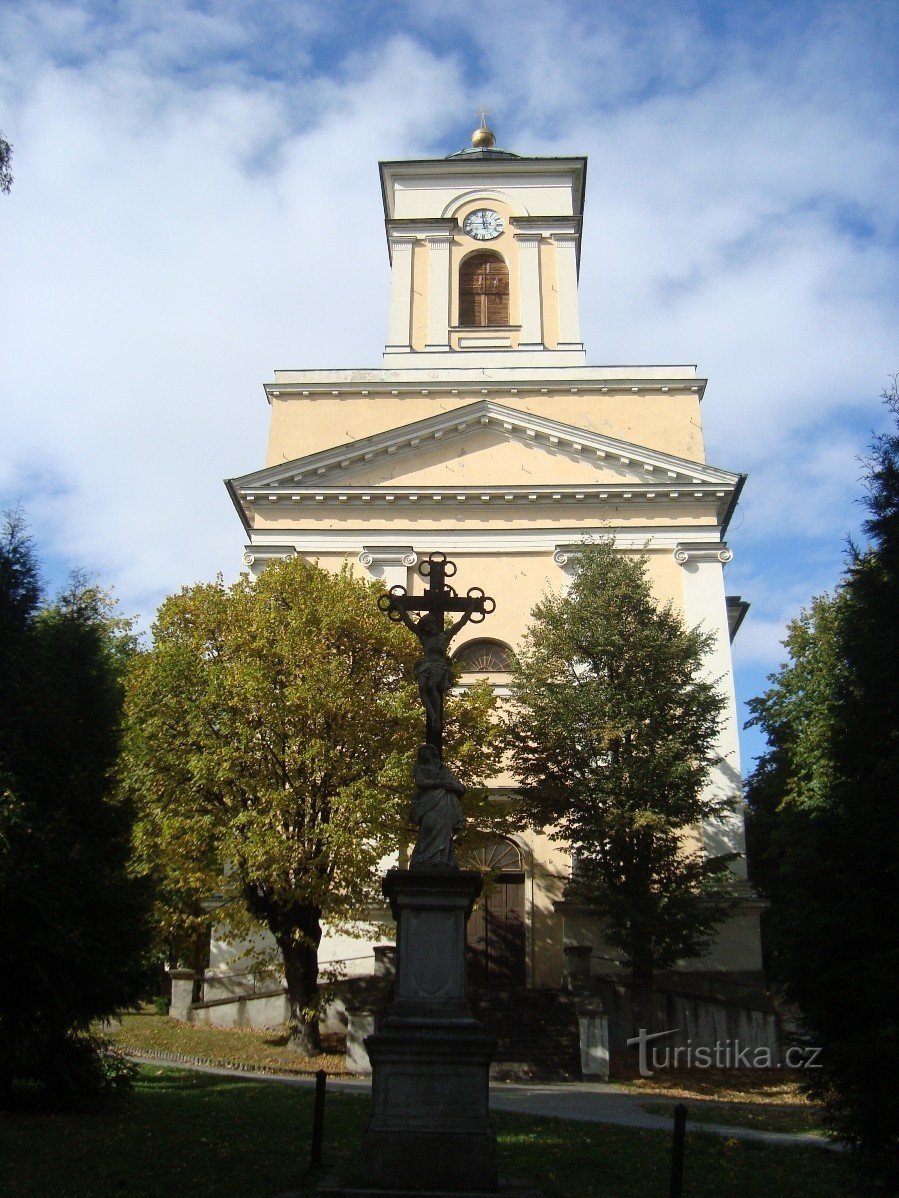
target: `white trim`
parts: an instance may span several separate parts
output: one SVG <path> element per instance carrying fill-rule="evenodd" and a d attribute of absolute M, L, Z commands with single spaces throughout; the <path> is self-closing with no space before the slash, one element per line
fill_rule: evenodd
<path fill-rule="evenodd" d="M 406 586 L 408 582 L 408 570 L 418 562 L 418 556 L 409 545 L 398 546 L 370 545 L 363 547 L 357 558 L 358 562 L 368 571 L 371 578 L 381 581 L 388 589 L 396 585 Z"/>
<path fill-rule="evenodd" d="M 425 239 L 428 249 L 428 327 L 426 352 L 440 352 L 449 350 L 450 261 L 450 248 L 453 236 L 442 233 L 438 235 L 430 235 Z"/>
<path fill-rule="evenodd" d="M 549 507 L 579 507 L 592 512 L 594 519 L 602 520 L 603 510 L 616 511 L 621 504 L 655 507 L 661 521 L 666 523 L 674 516 L 683 516 L 686 509 L 700 505 L 720 523 L 724 520 L 732 488 L 721 489 L 720 484 L 693 486 L 679 490 L 650 489 L 637 483 L 613 484 L 567 484 L 557 487 L 545 484 L 530 487 L 517 484 L 513 486 L 454 487 L 442 485 L 398 486 L 321 487 L 313 483 L 284 490 L 261 487 L 244 488 L 240 493 L 241 506 L 249 514 L 261 511 L 268 514 L 274 505 L 295 513 L 297 521 L 309 519 L 308 512 L 334 507 L 379 512 L 402 510 L 417 520 L 419 511 L 437 508 L 455 510 L 461 520 L 462 506 L 479 510 L 487 506 L 506 515 L 512 508 L 530 512 L 530 518 Z"/>
<path fill-rule="evenodd" d="M 459 349 L 499 348 L 511 348 L 512 344 L 511 336 L 502 337 L 494 336 L 479 337 L 468 335 L 460 335 L 458 339 Z"/>
<path fill-rule="evenodd" d="M 460 359 L 435 369 L 404 361 L 397 369 L 283 369 L 276 371 L 275 381 L 263 384 L 268 397 L 345 394 L 413 393 L 423 387 L 454 394 L 458 390 L 485 389 L 489 392 L 506 393 L 510 391 L 564 392 L 574 385 L 586 393 L 592 391 L 691 391 L 702 397 L 708 379 L 697 377 L 695 364 L 604 365 L 586 366 L 567 364 L 561 367 L 549 367 L 543 358 L 533 366 L 523 366 L 519 359 L 507 359 L 497 366 L 485 368 L 471 366 L 470 360 Z"/>
<path fill-rule="evenodd" d="M 487 199 L 502 203 L 509 207 L 513 216 L 528 216 L 529 214 L 519 198 L 512 194 L 498 189 L 488 187 L 486 188 L 473 188 L 454 196 L 445 206 L 440 215 L 444 218 L 455 217 L 460 208 L 472 201 L 483 199 Z"/>
<path fill-rule="evenodd" d="M 550 367 L 561 369 L 586 364 L 585 352 L 582 347 L 578 349 L 504 350 L 481 350 L 477 355 L 477 369 L 501 368 L 511 366 L 514 362 L 515 367 Z M 470 363 L 474 355 L 473 350 L 457 351 L 451 349 L 445 352 L 413 351 L 415 367 L 439 370 L 447 370 L 455 367 L 462 353 Z M 403 368 L 408 364 L 388 346 L 382 360 L 385 368 Z"/>
<path fill-rule="evenodd" d="M 559 349 L 583 349 L 580 337 L 579 323 L 577 250 L 579 239 L 576 234 L 555 233 L 549 238 L 556 248 L 556 265 L 558 285 L 559 335 Z"/>
<path fill-rule="evenodd" d="M 514 234 L 514 238 L 519 246 L 519 297 L 521 330 L 519 346 L 520 350 L 542 349 L 544 341 L 540 265 L 540 244 L 542 239 L 540 233 L 528 231 Z"/>
<path fill-rule="evenodd" d="M 714 642 L 704 661 L 703 674 L 723 694 L 725 705 L 716 741 L 718 757 L 707 784 L 707 790 L 717 797 L 726 797 L 732 804 L 731 814 L 723 821 L 703 824 L 703 845 L 710 856 L 736 851 L 743 855 L 731 864 L 731 871 L 742 880 L 746 878 L 745 831 L 741 801 L 742 785 L 737 713 L 723 573 L 723 567 L 733 556 L 727 545 L 719 540 L 689 540 L 685 538 L 673 551 L 674 560 L 683 567 L 684 617 L 689 626 L 698 626 L 714 637 Z"/>
<path fill-rule="evenodd" d="M 574 236 L 580 239 L 582 218 L 573 214 L 572 216 L 558 216 L 512 217 L 510 224 L 521 233 L 530 233 L 550 237 L 557 234 Z"/>
<path fill-rule="evenodd" d="M 362 551 L 364 545 L 377 540 L 378 554 L 385 554 L 391 549 L 420 554 L 435 551 L 450 553 L 505 553 L 564 554 L 592 535 L 596 539 L 612 537 L 620 549 L 674 552 L 686 535 L 693 542 L 707 541 L 710 546 L 720 545 L 720 529 L 716 526 L 680 526 L 676 528 L 655 529 L 650 526 L 632 526 L 608 525 L 590 529 L 560 528 L 509 530 L 456 529 L 452 530 L 429 528 L 391 531 L 353 528 L 334 530 L 253 529 L 250 533 L 249 553 L 270 547 L 283 551 L 288 545 L 297 553 L 339 553 L 356 556 Z"/>
<path fill-rule="evenodd" d="M 391 296 L 388 323 L 388 344 L 386 352 L 411 352 L 411 304 L 413 281 L 413 253 L 414 237 L 391 235 L 390 240 L 392 268 L 391 277 Z"/>

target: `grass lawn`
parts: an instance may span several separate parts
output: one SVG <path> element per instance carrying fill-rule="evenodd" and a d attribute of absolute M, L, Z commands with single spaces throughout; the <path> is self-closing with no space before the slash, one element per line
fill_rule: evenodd
<path fill-rule="evenodd" d="M 651 1077 L 639 1076 L 636 1056 L 626 1053 L 613 1055 L 611 1077 L 613 1083 L 632 1092 L 681 1100 L 704 1099 L 717 1101 L 815 1107 L 804 1097 L 798 1083 L 796 1070 L 764 1069 L 681 1069 L 655 1070 Z"/>
<path fill-rule="evenodd" d="M 679 1099 L 688 1103 L 691 1120 L 780 1132 L 820 1132 L 821 1128 L 816 1108 L 804 1098 L 793 1075 L 775 1070 L 726 1070 L 658 1071 L 650 1078 L 640 1077 L 629 1053 L 614 1059 L 612 1082 L 646 1098 L 645 1109 L 651 1113 L 670 1115 L 672 1102 Z M 253 1065 L 280 1072 L 304 1075 L 324 1068 L 329 1075 L 345 1074 L 345 1060 L 342 1050 L 326 1052 L 312 1060 L 300 1059 L 286 1049 L 287 1033 L 198 1027 L 172 1021 L 148 1008 L 136 1013 L 124 1013 L 120 1028 L 109 1035 L 124 1050 L 135 1052 L 161 1052 L 228 1065 Z M 325 1038 L 326 1049 L 338 1046 Z"/>
<path fill-rule="evenodd" d="M 112 1107 L 90 1114 L 14 1114 L 0 1118 L 0 1192 L 8 1198 L 155 1198 L 176 1193 L 231 1193 L 246 1198 L 270 1198 L 289 1189 L 313 1192 L 313 1183 L 304 1179 L 311 1125 L 312 1091 L 265 1081 L 216 1077 L 148 1066 L 142 1070 L 133 1096 Z M 497 1113 L 493 1120 L 500 1142 L 502 1174 L 533 1181 L 548 1198 L 664 1198 L 667 1194 L 670 1137 L 662 1133 Z M 841 1156 L 814 1148 L 770 1147 L 703 1135 L 688 1136 L 685 1192 L 692 1198 L 849 1198 L 848 1164 Z M 325 1133 L 325 1168 L 351 1180 L 358 1176 L 358 1150 L 368 1115 L 368 1099 L 329 1092 Z"/>
<path fill-rule="evenodd" d="M 798 1084 L 795 1071 L 753 1069 L 739 1070 L 705 1069 L 657 1071 L 650 1078 L 639 1077 L 635 1061 L 625 1056 L 613 1059 L 612 1081 L 620 1087 L 647 1099 L 642 1105 L 649 1113 L 669 1115 L 675 1101 L 687 1102 L 690 1120 L 720 1125 L 726 1125 L 778 1132 L 824 1134 L 818 1108 L 805 1097 Z"/>
<path fill-rule="evenodd" d="M 346 1073 L 343 1047 L 311 1059 L 301 1058 L 287 1050 L 287 1032 L 228 1029 L 190 1025 L 171 1020 L 147 1008 L 137 1013 L 127 1012 L 120 1016 L 121 1027 L 111 1031 L 104 1029 L 104 1034 L 123 1050 L 131 1052 L 166 1052 L 223 1064 L 259 1066 L 281 1072 L 314 1073 L 320 1068 L 333 1075 Z M 329 1037 L 324 1037 L 324 1048 L 337 1047 L 329 1044 Z"/>
<path fill-rule="evenodd" d="M 787 1133 L 817 1134 L 825 1135 L 816 1108 L 807 1105 L 775 1104 L 760 1102 L 741 1103 L 731 1102 L 714 1102 L 707 1099 L 693 1099 L 688 1104 L 688 1118 L 692 1121 L 710 1124 L 752 1128 L 757 1130 Z M 674 1100 L 644 1102 L 639 1105 L 648 1113 L 673 1117 Z"/>

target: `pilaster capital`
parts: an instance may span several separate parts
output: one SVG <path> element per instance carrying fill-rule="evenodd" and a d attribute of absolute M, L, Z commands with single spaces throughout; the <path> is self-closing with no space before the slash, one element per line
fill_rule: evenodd
<path fill-rule="evenodd" d="M 685 565 L 689 562 L 717 562 L 724 565 L 733 559 L 733 551 L 723 542 L 697 542 L 695 543 L 680 543 L 673 552 L 674 560 L 681 565 Z"/>
<path fill-rule="evenodd" d="M 412 548 L 407 546 L 365 546 L 358 556 L 359 563 L 368 569 L 374 565 L 381 566 L 395 566 L 400 565 L 406 567 L 414 566 L 418 560 L 418 556 Z"/>
<path fill-rule="evenodd" d="M 576 542 L 574 543 L 556 544 L 552 557 L 555 564 L 562 568 L 569 566 L 575 567 L 583 547 L 582 543 Z"/>

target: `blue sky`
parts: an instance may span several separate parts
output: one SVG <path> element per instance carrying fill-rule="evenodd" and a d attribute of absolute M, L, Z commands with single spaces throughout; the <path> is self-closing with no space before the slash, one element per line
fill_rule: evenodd
<path fill-rule="evenodd" d="M 13 193 L 0 199 L 0 505 L 23 504 L 53 582 L 80 565 L 115 587 L 124 609 L 148 621 L 161 598 L 181 585 L 239 569 L 243 536 L 220 480 L 257 467 L 263 460 L 268 415 L 260 385 L 278 367 L 377 366 L 386 330 L 388 278 L 376 160 L 442 155 L 466 144 L 479 103 L 488 104 L 500 144 L 523 154 L 587 154 L 589 165 L 581 286 L 583 335 L 592 364 L 695 362 L 710 381 L 703 406 L 709 460 L 751 476 L 728 537 L 735 554 L 726 583 L 754 604 L 735 646 L 739 697 L 750 698 L 778 662 L 785 622 L 840 577 L 844 540 L 860 525 L 860 455 L 885 418 L 877 397 L 899 366 L 899 212 L 896 83 L 899 7 L 896 3 L 609 3 L 478 0 L 352 2 L 62 3 L 7 0 L 0 11 L 0 127 L 15 147 Z M 347 275 L 331 271 L 322 234 L 336 224 L 347 238 Z"/>

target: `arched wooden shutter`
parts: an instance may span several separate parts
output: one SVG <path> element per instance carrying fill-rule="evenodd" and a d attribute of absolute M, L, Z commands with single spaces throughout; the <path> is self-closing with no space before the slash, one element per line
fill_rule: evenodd
<path fill-rule="evenodd" d="M 505 261 L 498 255 L 489 253 L 471 255 L 463 262 L 460 271 L 459 324 L 463 326 L 504 326 L 509 324 L 509 274 Z"/>

